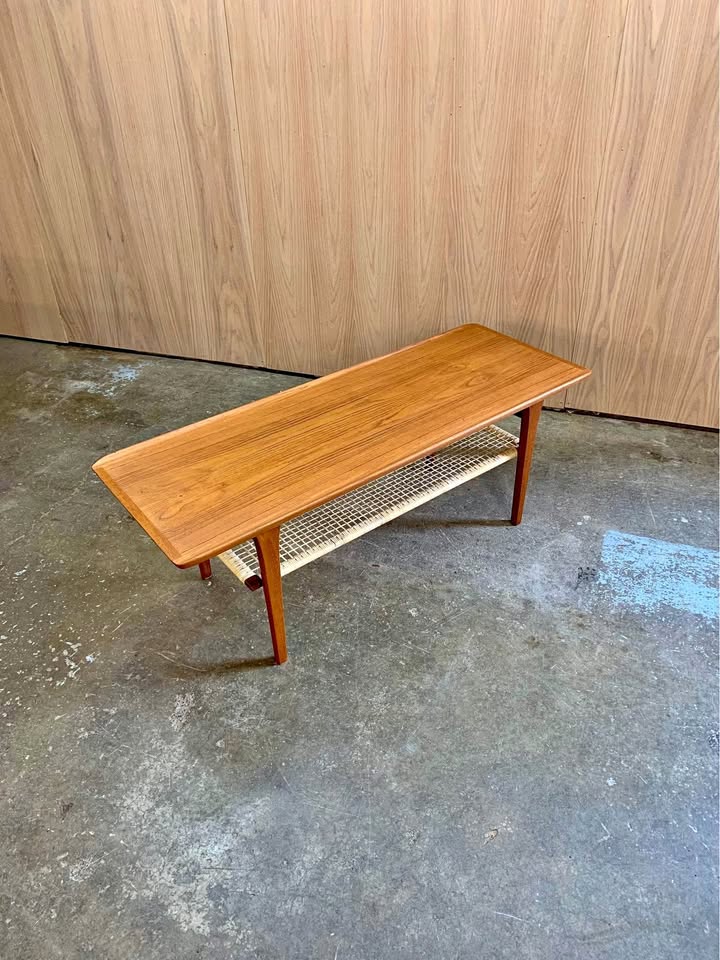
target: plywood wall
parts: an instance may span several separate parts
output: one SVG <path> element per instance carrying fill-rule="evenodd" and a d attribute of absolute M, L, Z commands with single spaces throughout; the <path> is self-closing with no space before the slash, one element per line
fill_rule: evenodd
<path fill-rule="evenodd" d="M 70 340 L 207 358 L 221 358 L 254 364 L 263 362 L 248 246 L 249 238 L 223 3 L 197 3 L 185 0 L 127 0 L 87 4 L 79 0 L 1 0 L 0 62 L 8 83 L 11 110 L 23 135 L 25 153 L 34 158 L 38 204 L 48 235 L 46 251 L 60 309 Z"/>
<path fill-rule="evenodd" d="M 0 0 L 0 105 L 18 148 L 0 161 L 33 212 L 23 237 L 0 237 L 0 257 L 23 247 L 12 295 L 14 316 L 23 313 L 25 335 L 50 336 L 23 304 L 52 292 L 70 340 L 322 374 L 473 319 L 595 367 L 595 377 L 567 399 L 576 407 L 705 424 L 716 419 L 713 323 L 717 306 L 716 161 L 717 28 L 712 0 L 688 0 L 692 8 L 643 0 L 544 0 L 529 4 L 521 0 L 226 0 Z M 0 329 L 17 332 L 6 312 L 0 306 Z M 660 380 L 669 375 L 678 383 L 672 392 Z M 38 246 L 37 271 L 27 243 Z"/>
<path fill-rule="evenodd" d="M 718 38 L 717 5 L 706 0 L 683 0 L 682 4 L 654 0 L 631 5 L 624 36 L 612 111 L 613 119 L 603 160 L 603 168 L 574 354 L 596 369 L 591 381 L 569 391 L 568 403 L 579 408 L 693 424 L 718 425 Z"/>
<path fill-rule="evenodd" d="M 66 337 L 52 285 L 42 242 L 42 224 L 38 213 L 32 175 L 27 167 L 7 101 L 6 93 L 0 77 L 0 170 L 3 176 L 0 185 L 0 332 L 17 336 L 26 336 L 58 341 L 65 341 Z"/>

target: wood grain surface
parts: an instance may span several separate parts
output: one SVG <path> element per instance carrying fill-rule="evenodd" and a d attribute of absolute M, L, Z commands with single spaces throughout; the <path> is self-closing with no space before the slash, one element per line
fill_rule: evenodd
<path fill-rule="evenodd" d="M 0 0 L 0 73 L 10 78 L 8 97 L 27 157 L 33 157 L 38 205 L 48 237 L 46 253 L 59 304 L 70 340 L 207 358 L 263 363 L 253 277 L 247 246 L 249 239 L 239 156 L 231 70 L 222 2 L 193 3 L 188 0 L 125 0 L 121 3 L 39 0 Z"/>
<path fill-rule="evenodd" d="M 570 390 L 568 401 L 571 406 L 634 416 L 718 427 L 718 28 L 716 0 L 690 0 L 682 3 L 632 2 L 625 32 L 596 216 L 574 357 L 597 368 L 593 381 Z"/>
<path fill-rule="evenodd" d="M 38 214 L 31 175 L 27 168 L 8 103 L 2 79 L 0 75 L 0 170 L 3 182 L 0 188 L 0 334 L 59 341 L 67 340 L 52 285 L 42 241 L 42 225 Z"/>
<path fill-rule="evenodd" d="M 325 373 L 474 319 L 548 349 L 569 353 L 573 345 L 627 0 L 598 0 L 577 4 L 453 0 L 407 4 L 378 0 L 328 5 L 310 0 L 294 5 L 281 0 L 226 5 L 236 98 L 253 226 L 252 248 L 263 319 L 266 364 L 282 369 Z"/>
<path fill-rule="evenodd" d="M 52 288 L 70 340 L 313 373 L 328 373 L 470 320 L 480 322 L 594 367 L 596 376 L 569 396 L 575 407 L 694 423 L 717 423 L 717 269 L 717 24 L 713 0 L 671 4 L 656 0 L 417 0 L 337 0 L 121 0 L 0 0 L 0 80 L 28 183 L 4 205 L 34 202 L 40 229 L 9 211 L 15 226 L 0 241 L 16 326 Z M 7 143 L 0 160 L 11 173 L 19 166 Z M 40 243 L 46 259 L 23 251 Z"/>
<path fill-rule="evenodd" d="M 590 371 L 479 325 L 465 325 L 400 351 L 305 384 L 103 457 L 92 468 L 174 563 L 182 567 L 199 563 L 364 483 L 453 442 L 588 376 Z"/>
<path fill-rule="evenodd" d="M 348 75 L 345 22 L 341 7 L 313 0 L 299 4 L 273 0 L 248 0 L 243 4 L 227 3 L 228 39 L 232 60 L 244 189 L 248 198 L 249 237 L 264 363 L 273 368 L 321 373 L 342 365 L 352 328 L 349 184 L 347 118 Z"/>
<path fill-rule="evenodd" d="M 585 272 L 596 195 L 628 0 L 593 0 L 581 3 L 458 0 L 457 51 L 451 210 L 454 257 L 450 270 L 451 295 L 449 315 L 478 319 L 535 345 L 570 356 Z"/>

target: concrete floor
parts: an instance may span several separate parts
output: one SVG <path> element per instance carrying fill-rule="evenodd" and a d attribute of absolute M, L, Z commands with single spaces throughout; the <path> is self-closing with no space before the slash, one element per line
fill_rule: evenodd
<path fill-rule="evenodd" d="M 290 661 L 282 668 L 267 667 L 270 645 L 261 595 L 250 593 L 218 562 L 210 586 L 171 565 L 89 470 L 105 452 L 295 384 L 298 378 L 200 363 L 2 339 L 0 343 L 0 508 L 3 536 L 0 626 L 0 957 L 10 960 L 297 958 L 339 960 L 603 958 L 645 960 L 717 958 L 717 656 L 711 585 L 701 581 L 717 546 L 717 437 L 710 433 L 552 413 L 543 414 L 524 524 L 518 529 L 480 522 L 508 516 L 513 467 L 500 468 L 289 577 L 285 580 Z M 663 557 L 640 577 L 634 552 L 648 546 Z M 652 539 L 623 545 L 611 531 Z"/>

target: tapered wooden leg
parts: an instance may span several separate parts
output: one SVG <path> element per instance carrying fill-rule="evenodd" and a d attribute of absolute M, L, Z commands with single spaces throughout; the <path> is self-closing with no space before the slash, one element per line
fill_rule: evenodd
<path fill-rule="evenodd" d="M 280 563 L 279 538 L 280 530 L 276 528 L 258 535 L 255 540 L 261 572 L 263 587 L 276 665 L 286 661 L 287 657 Z"/>
<path fill-rule="evenodd" d="M 201 579 L 206 580 L 211 578 L 212 575 L 211 562 L 209 559 L 204 561 L 199 564 L 199 568 Z"/>
<path fill-rule="evenodd" d="M 522 411 L 521 416 L 521 426 L 517 459 L 514 491 L 511 516 L 511 524 L 516 525 L 521 523 L 526 493 L 538 423 L 542 407 L 542 401 Z"/>

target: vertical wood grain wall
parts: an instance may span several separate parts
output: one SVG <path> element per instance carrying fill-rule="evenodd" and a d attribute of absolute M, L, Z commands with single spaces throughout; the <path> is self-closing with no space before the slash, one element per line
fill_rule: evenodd
<path fill-rule="evenodd" d="M 594 367 L 595 376 L 565 398 L 573 407 L 705 425 L 717 425 L 717 21 L 715 0 L 668 4 L 661 0 L 417 0 L 94 0 L 0 0 L 0 331 L 323 374 L 469 320 L 480 321 Z"/>

